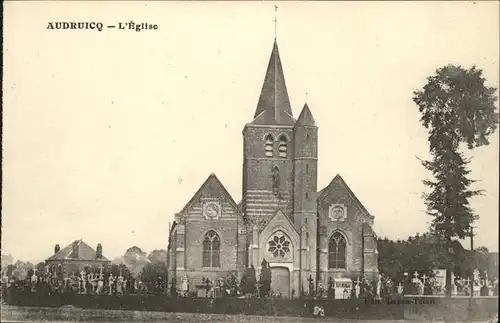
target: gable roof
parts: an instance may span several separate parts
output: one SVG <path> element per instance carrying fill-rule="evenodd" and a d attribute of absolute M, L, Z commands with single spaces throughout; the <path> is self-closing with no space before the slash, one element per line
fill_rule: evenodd
<path fill-rule="evenodd" d="M 213 173 L 209 175 L 209 176 L 196 192 L 189 201 L 183 208 L 179 213 L 183 213 L 187 211 L 187 210 L 196 199 L 206 186 L 210 185 L 212 183 L 218 186 L 222 189 L 224 194 L 228 197 L 229 203 L 233 206 L 236 211 L 238 210 L 238 206 L 232 197 L 224 186 L 214 173 Z"/>
<path fill-rule="evenodd" d="M 91 261 L 95 260 L 106 261 L 110 261 L 106 257 L 102 256 L 100 258 L 96 258 L 97 254 L 95 250 L 86 243 L 80 239 L 81 240 L 76 240 L 65 247 L 47 259 L 47 261 L 60 260 L 74 260 Z M 78 247 L 78 258 L 73 253 L 73 244 L 76 243 Z"/>
<path fill-rule="evenodd" d="M 294 223 L 292 221 L 290 217 L 285 214 L 281 209 L 279 209 L 274 212 L 274 214 L 268 219 L 270 220 L 266 221 L 264 225 L 260 228 L 259 232 L 262 232 L 278 215 L 279 214 L 283 215 L 288 221 L 295 232 L 300 235 L 300 234 Z"/>
<path fill-rule="evenodd" d="M 319 199 L 321 199 L 326 195 L 330 188 L 334 186 L 335 182 L 341 183 L 339 184 L 344 187 L 349 195 L 359 206 L 363 212 L 367 215 L 371 216 L 371 215 L 361 202 L 359 200 L 357 197 L 352 191 L 347 184 L 339 174 L 337 174 L 329 184 L 319 192 Z"/>
<path fill-rule="evenodd" d="M 286 85 L 280 57 L 277 43 L 275 39 L 261 92 L 252 123 L 264 125 L 293 125 L 295 121 L 293 118 L 291 107 Z"/>

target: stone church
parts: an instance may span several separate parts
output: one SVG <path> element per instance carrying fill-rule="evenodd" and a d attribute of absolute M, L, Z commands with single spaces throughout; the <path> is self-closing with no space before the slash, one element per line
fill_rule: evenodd
<path fill-rule="evenodd" d="M 243 129 L 243 157 L 242 200 L 237 203 L 214 174 L 210 175 L 181 211 L 175 215 L 175 221 L 171 227 L 168 247 L 169 287 L 173 284 L 179 291 L 200 292 L 205 290 L 207 278 L 213 282 L 232 273 L 241 277 L 247 267 L 254 266 L 258 276 L 263 258 L 270 264 L 272 276 L 271 290 L 285 297 L 299 296 L 302 291 L 307 292 L 311 277 L 315 286 L 327 284 L 331 277 L 336 281 L 351 282 L 358 279 L 373 280 L 378 274 L 378 256 L 375 233 L 372 229 L 374 218 L 361 203 L 339 174 L 327 186 L 319 191 L 317 187 L 318 166 L 318 127 L 309 107 L 305 104 L 297 119 L 293 117 L 277 43 L 275 39 L 254 117 Z"/>

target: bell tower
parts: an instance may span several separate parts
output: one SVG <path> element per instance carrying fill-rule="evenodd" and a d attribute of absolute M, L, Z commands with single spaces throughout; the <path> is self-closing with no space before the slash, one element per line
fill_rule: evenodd
<path fill-rule="evenodd" d="M 246 219 L 249 223 L 258 224 L 273 215 L 278 209 L 287 215 L 291 214 L 293 207 L 293 129 L 295 122 L 292 116 L 292 112 L 287 90 L 277 43 L 275 39 L 273 46 L 263 85 L 253 120 L 244 127 L 243 134 L 244 141 L 243 158 L 243 183 L 242 210 Z"/>

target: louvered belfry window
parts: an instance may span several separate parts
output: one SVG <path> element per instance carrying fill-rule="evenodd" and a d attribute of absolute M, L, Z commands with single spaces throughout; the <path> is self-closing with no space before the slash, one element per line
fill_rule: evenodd
<path fill-rule="evenodd" d="M 265 139 L 265 156 L 268 157 L 273 157 L 273 143 L 274 141 L 272 135 L 269 134 Z"/>
<path fill-rule="evenodd" d="M 288 145 L 288 141 L 285 135 L 282 135 L 279 140 L 279 157 L 282 158 L 286 158 L 287 156 Z"/>

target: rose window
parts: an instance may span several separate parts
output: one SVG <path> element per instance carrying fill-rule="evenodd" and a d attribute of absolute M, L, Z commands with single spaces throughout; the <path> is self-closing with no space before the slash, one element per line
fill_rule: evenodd
<path fill-rule="evenodd" d="M 269 241 L 269 247 L 268 251 L 272 253 L 274 257 L 284 257 L 286 253 L 290 252 L 290 242 L 286 240 L 285 236 L 274 236 L 272 240 Z"/>

